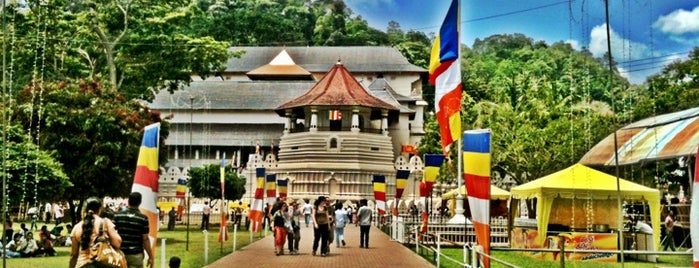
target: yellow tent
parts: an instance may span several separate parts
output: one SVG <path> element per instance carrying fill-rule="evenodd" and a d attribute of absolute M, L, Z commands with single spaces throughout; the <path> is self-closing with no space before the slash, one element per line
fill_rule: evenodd
<path fill-rule="evenodd" d="M 505 190 L 493 185 L 492 184 L 490 188 L 491 194 L 491 200 L 508 200 L 511 194 Z M 450 209 L 450 214 L 453 216 L 456 210 L 456 203 L 457 189 L 454 189 L 446 193 L 441 196 L 442 200 L 449 200 L 448 205 Z M 466 201 L 467 194 L 465 186 L 461 186 L 461 193 Z"/>
<path fill-rule="evenodd" d="M 507 191 L 496 186 L 492 185 L 491 185 L 490 189 L 491 195 L 491 200 L 505 200 L 509 199 L 510 195 L 511 194 Z M 456 198 L 457 192 L 456 188 L 446 193 L 441 196 L 442 199 L 451 199 Z M 460 187 L 462 196 L 466 197 L 467 196 L 467 192 L 466 191 L 465 186 Z"/>
<path fill-rule="evenodd" d="M 174 208 L 176 211 L 179 204 L 179 202 L 166 202 L 160 201 L 162 202 L 157 202 L 157 207 L 159 207 L 159 209 L 167 214 L 167 212 L 171 210 L 171 208 Z"/>
<path fill-rule="evenodd" d="M 579 163 L 565 169 L 519 186 L 513 187 L 510 191 L 512 198 L 523 199 L 537 198 L 537 226 L 540 233 L 546 234 L 554 198 L 573 199 L 571 198 L 602 200 L 617 200 L 617 190 L 616 177 L 593 169 Z M 654 243 L 656 247 L 660 244 L 660 194 L 658 190 L 643 186 L 623 179 L 619 179 L 619 186 L 622 198 L 626 200 L 643 200 L 647 201 L 650 209 Z"/>
<path fill-rule="evenodd" d="M 228 210 L 237 209 L 235 208 L 240 208 L 244 210 L 248 208 L 248 202 L 232 201 L 233 202 L 228 202 Z"/>

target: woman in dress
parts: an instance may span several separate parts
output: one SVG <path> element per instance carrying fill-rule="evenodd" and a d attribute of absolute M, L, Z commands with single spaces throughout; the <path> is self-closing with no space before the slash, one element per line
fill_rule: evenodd
<path fill-rule="evenodd" d="M 95 197 L 91 197 L 86 200 L 85 216 L 82 221 L 76 224 L 73 228 L 70 236 L 72 243 L 70 262 L 70 268 L 94 267 L 90 258 L 90 247 L 93 243 L 95 239 L 99 234 L 99 229 L 104 228 L 110 240 L 111 245 L 115 248 L 120 248 L 122 239 L 116 230 L 113 222 L 109 219 L 100 217 L 99 215 L 102 204 L 101 200 Z"/>

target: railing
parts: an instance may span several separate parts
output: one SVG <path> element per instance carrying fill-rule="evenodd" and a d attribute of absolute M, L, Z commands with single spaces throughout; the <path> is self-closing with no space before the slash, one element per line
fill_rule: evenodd
<path fill-rule="evenodd" d="M 317 127 L 317 131 L 330 131 L 347 132 L 351 131 L 351 127 L 332 128 L 328 127 L 319 127 L 321 126 Z M 372 128 L 360 128 L 360 132 L 367 133 L 381 134 L 382 133 L 382 129 Z M 299 128 L 289 129 L 290 133 L 296 133 L 309 132 L 311 128 L 305 127 L 303 128 Z"/>
<path fill-rule="evenodd" d="M 439 233 L 444 240 L 439 242 L 445 245 L 450 244 L 459 244 L 476 243 L 475 231 L 472 224 L 451 224 L 446 222 L 450 219 L 436 215 L 431 215 L 428 219 L 427 234 L 423 239 L 432 240 L 434 235 L 428 235 Z M 422 222 L 418 216 L 403 215 L 399 215 L 396 224 L 396 233 L 391 237 L 400 242 L 406 244 L 415 244 L 414 235 L 414 229 L 421 226 Z M 491 232 L 491 247 L 509 247 L 509 236 L 506 218 L 499 217 L 495 218 L 491 218 L 490 226 Z M 383 220 L 384 226 L 391 226 L 392 215 L 385 215 Z"/>
<path fill-rule="evenodd" d="M 387 232 L 396 240 L 415 250 L 419 255 L 431 255 L 433 263 L 439 268 L 442 260 L 454 263 L 460 267 L 480 267 L 483 258 L 488 258 L 491 263 L 495 262 L 507 267 L 518 267 L 505 261 L 484 253 L 481 246 L 476 245 L 472 225 L 449 224 L 441 222 L 439 217 L 430 217 L 427 233 L 420 233 L 419 230 L 421 222 L 415 217 L 403 215 L 397 217 L 396 223 L 397 227 L 395 233 L 388 227 L 392 225 L 391 215 L 386 215 L 379 219 L 380 227 Z M 559 257 L 569 253 L 618 254 L 622 254 L 622 250 L 603 250 L 565 249 L 565 238 L 561 235 L 558 248 L 517 249 L 509 248 L 509 243 L 502 242 L 510 240 L 493 240 L 492 234 L 507 235 L 507 224 L 506 219 L 498 218 L 491 218 L 491 251 L 545 252 L 558 252 Z M 641 251 L 639 250 L 623 250 L 624 255 L 684 255 L 691 256 L 691 252 Z M 463 248 L 463 252 L 461 260 L 449 256 L 443 253 L 442 246 Z M 560 266 L 565 267 L 566 258 L 559 258 Z M 503 247 L 498 247 L 495 243 L 503 243 Z"/>

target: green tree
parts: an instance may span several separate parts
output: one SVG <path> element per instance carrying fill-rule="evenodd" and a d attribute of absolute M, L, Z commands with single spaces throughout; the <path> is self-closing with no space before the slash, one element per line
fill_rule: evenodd
<path fill-rule="evenodd" d="M 169 132 L 169 127 L 166 121 L 161 121 L 160 114 L 149 110 L 138 102 L 130 100 L 120 93 L 112 89 L 103 87 L 99 82 L 60 82 L 26 87 L 18 96 L 13 121 L 22 122 L 23 127 L 36 126 L 42 131 L 37 134 L 41 148 L 51 152 L 57 160 L 63 164 L 63 168 L 73 185 L 61 196 L 61 200 L 77 200 L 79 209 L 83 200 L 91 196 L 103 196 L 123 197 L 129 194 L 132 184 L 142 137 L 142 129 L 150 123 L 161 122 L 160 164 L 164 164 L 167 160 L 166 149 L 163 143 Z M 70 201 L 71 213 L 75 212 L 75 204 Z M 74 222 L 78 218 L 72 215 Z"/>
<path fill-rule="evenodd" d="M 0 142 L 0 146 L 6 152 L 6 156 L 2 172 L 7 181 L 8 190 L 7 194 L 9 207 L 16 207 L 21 203 L 31 206 L 40 206 L 39 202 L 48 201 L 56 201 L 72 184 L 64 172 L 61 164 L 48 152 L 40 149 L 33 142 L 31 138 L 23 131 L 21 126 L 15 124 L 8 127 L 6 133 L 5 140 Z"/>
<path fill-rule="evenodd" d="M 106 78 L 110 85 L 122 92 L 129 98 L 151 100 L 158 91 L 164 88 L 174 91 L 190 81 L 190 74 L 195 74 L 205 77 L 214 72 L 222 70 L 230 55 L 227 50 L 230 43 L 217 41 L 210 37 L 196 37 L 186 32 L 193 15 L 190 11 L 188 1 L 166 1 L 144 2 L 129 0 L 112 1 L 94 0 L 83 3 L 75 11 L 76 18 L 73 22 L 76 26 L 76 35 L 81 39 L 88 41 L 90 45 L 76 49 L 93 67 L 95 75 Z"/>
<path fill-rule="evenodd" d="M 220 165 L 212 164 L 201 167 L 194 167 L 189 170 L 190 178 L 187 183 L 192 195 L 197 198 L 222 199 L 220 177 L 221 176 Z M 245 177 L 238 177 L 236 170 L 232 167 L 226 164 L 225 169 L 224 188 L 225 199 L 230 200 L 239 200 L 245 193 Z"/>

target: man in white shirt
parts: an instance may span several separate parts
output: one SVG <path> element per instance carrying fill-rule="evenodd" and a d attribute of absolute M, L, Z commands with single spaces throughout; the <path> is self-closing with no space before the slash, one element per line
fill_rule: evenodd
<path fill-rule="evenodd" d="M 309 227 L 310 218 L 311 216 L 312 206 L 307 200 L 302 208 L 305 219 L 306 228 L 307 227 Z"/>
<path fill-rule="evenodd" d="M 368 206 L 366 198 L 365 199 L 360 200 L 360 207 L 358 211 L 358 218 L 360 229 L 360 248 L 369 248 L 369 232 L 371 225 L 373 210 Z"/>
<path fill-rule="evenodd" d="M 203 208 L 202 221 L 201 226 L 201 230 L 208 230 L 209 220 L 210 213 L 211 211 L 211 207 L 210 207 L 208 202 L 205 202 Z"/>
<path fill-rule="evenodd" d="M 51 203 L 46 202 L 44 209 L 45 217 L 45 223 L 48 224 L 50 222 L 52 213 L 51 211 L 52 209 Z"/>

